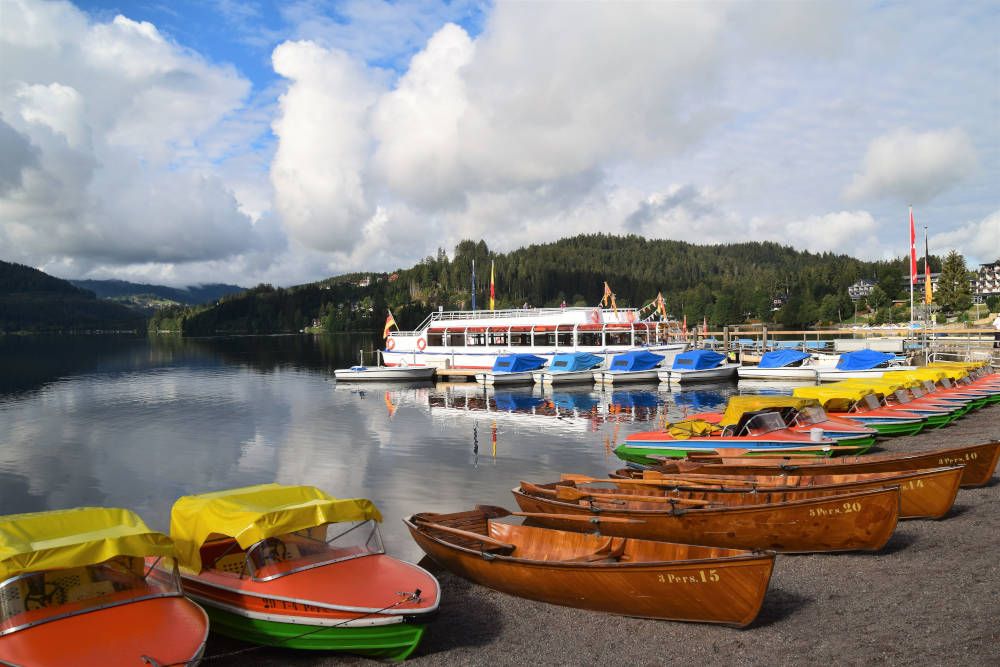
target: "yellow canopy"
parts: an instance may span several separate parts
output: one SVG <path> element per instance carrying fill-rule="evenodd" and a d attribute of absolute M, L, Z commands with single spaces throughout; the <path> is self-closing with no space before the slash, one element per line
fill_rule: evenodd
<path fill-rule="evenodd" d="M 212 536 L 233 537 L 244 550 L 263 539 L 330 523 L 369 520 L 382 521 L 381 513 L 369 499 L 337 499 L 312 486 L 287 486 L 272 483 L 185 497 L 176 500 L 171 512 L 171 537 L 175 540 L 180 567 L 196 572 L 201 571 L 200 547 Z"/>
<path fill-rule="evenodd" d="M 867 387 L 874 393 L 882 395 L 890 394 L 900 389 L 905 389 L 920 383 L 912 379 L 881 377 L 883 378 L 863 378 L 847 379 L 842 381 L 846 386 Z"/>
<path fill-rule="evenodd" d="M 730 398 L 720 424 L 725 425 L 737 424 L 743 413 L 771 408 L 793 408 L 798 410 L 811 405 L 817 405 L 818 401 L 814 398 L 787 396 L 742 395 L 744 396 L 731 396 Z"/>
<path fill-rule="evenodd" d="M 948 372 L 942 369 L 928 368 L 915 369 L 889 372 L 883 374 L 882 379 L 889 380 L 897 380 L 913 384 L 922 382 L 928 380 L 934 383 L 938 382 L 942 379 L 949 376 Z"/>
<path fill-rule="evenodd" d="M 675 439 L 682 440 L 694 437 L 704 437 L 721 430 L 719 425 L 704 420 L 692 419 L 668 424 L 667 429 L 668 433 Z"/>
<path fill-rule="evenodd" d="M 939 361 L 928 363 L 928 367 L 945 369 L 946 368 L 958 368 L 966 371 L 981 368 L 987 365 L 987 362 L 983 361 L 979 362 L 961 362 Z"/>
<path fill-rule="evenodd" d="M 836 412 L 847 411 L 853 402 L 859 401 L 868 394 L 873 393 L 870 388 L 859 386 L 845 385 L 842 381 L 831 384 L 816 386 L 797 387 L 793 389 L 793 396 L 801 398 L 813 398 L 826 408 Z"/>
<path fill-rule="evenodd" d="M 0 581 L 24 573 L 91 565 L 103 562 L 117 556 L 175 556 L 174 547 L 170 538 L 161 533 L 153 531 L 131 510 L 116 508 L 85 507 L 81 508 L 4 516 L 0 517 Z"/>

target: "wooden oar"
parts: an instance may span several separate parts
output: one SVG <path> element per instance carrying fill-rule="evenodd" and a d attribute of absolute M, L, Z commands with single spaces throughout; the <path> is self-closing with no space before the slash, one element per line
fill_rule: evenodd
<path fill-rule="evenodd" d="M 584 516 L 567 514 L 547 513 L 510 512 L 511 515 L 516 516 L 530 518 L 577 521 L 592 523 L 596 523 L 643 524 L 644 520 L 613 517 Z"/>
<path fill-rule="evenodd" d="M 637 502 L 659 502 L 702 506 L 712 504 L 708 501 L 678 498 L 672 497 L 646 496 L 627 494 L 586 492 L 581 491 L 572 487 L 564 486 L 556 486 L 556 497 L 560 500 L 579 500 L 589 498 L 603 499 L 601 498 L 629 500 Z"/>
<path fill-rule="evenodd" d="M 436 523 L 419 520 L 416 522 L 419 527 L 438 530 L 478 541 L 512 551 L 516 549 L 516 545 L 503 542 L 491 537 L 482 534 L 451 527 Z"/>
<path fill-rule="evenodd" d="M 577 484 L 604 484 L 608 483 L 619 484 L 627 484 L 655 486 L 681 486 L 696 487 L 700 490 L 719 490 L 707 485 L 745 484 L 756 484 L 749 480 L 726 480 L 706 478 L 696 480 L 670 476 L 664 473 L 662 477 L 638 479 L 633 478 L 609 479 L 594 478 L 581 475 L 563 473 L 560 481 L 571 481 Z"/>

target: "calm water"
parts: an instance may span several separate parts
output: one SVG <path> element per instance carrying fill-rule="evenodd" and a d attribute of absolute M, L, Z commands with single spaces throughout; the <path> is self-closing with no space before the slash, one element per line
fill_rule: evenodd
<path fill-rule="evenodd" d="M 0 515 L 83 505 L 124 506 L 138 511 L 153 528 L 168 531 L 170 505 L 181 495 L 266 482 L 315 485 L 338 497 L 363 496 L 373 499 L 386 517 L 383 532 L 389 551 L 414 560 L 422 555 L 406 534 L 399 518 L 416 511 L 457 511 L 481 502 L 515 508 L 509 490 L 522 479 L 547 482 L 568 471 L 601 476 L 621 465 L 610 451 L 629 433 L 648 429 L 689 412 L 720 408 L 737 387 L 733 383 L 680 391 L 651 384 L 601 392 L 590 386 L 544 393 L 539 389 L 487 390 L 475 384 L 363 385 L 334 382 L 331 370 L 357 362 L 359 348 L 371 349 L 371 338 L 290 336 L 194 339 L 75 336 L 71 337 L 0 337 Z"/>

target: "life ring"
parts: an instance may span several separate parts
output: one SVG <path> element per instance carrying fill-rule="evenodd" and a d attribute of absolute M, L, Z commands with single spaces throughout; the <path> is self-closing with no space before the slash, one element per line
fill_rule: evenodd
<path fill-rule="evenodd" d="M 385 341 L 385 346 L 386 350 L 393 350 L 395 346 L 395 342 L 394 338 L 390 337 Z"/>
<path fill-rule="evenodd" d="M 416 342 L 416 346 L 418 350 L 423 351 L 426 347 L 427 343 L 426 342 L 422 337 L 418 337 L 417 341 Z"/>

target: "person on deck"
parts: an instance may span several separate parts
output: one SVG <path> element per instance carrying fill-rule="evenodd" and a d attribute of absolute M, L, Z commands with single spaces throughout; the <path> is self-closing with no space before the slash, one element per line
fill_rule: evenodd
<path fill-rule="evenodd" d="M 994 335 L 994 348 L 1000 349 L 1000 313 L 998 313 L 992 324 L 996 331 Z"/>

